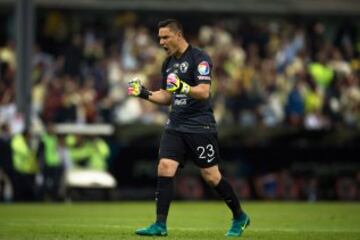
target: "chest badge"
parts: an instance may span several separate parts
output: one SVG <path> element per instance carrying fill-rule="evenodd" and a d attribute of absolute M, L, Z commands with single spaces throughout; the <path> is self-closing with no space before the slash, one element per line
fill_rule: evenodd
<path fill-rule="evenodd" d="M 180 70 L 182 73 L 186 73 L 188 69 L 189 65 L 189 64 L 186 60 L 184 63 L 183 61 L 180 65 Z"/>

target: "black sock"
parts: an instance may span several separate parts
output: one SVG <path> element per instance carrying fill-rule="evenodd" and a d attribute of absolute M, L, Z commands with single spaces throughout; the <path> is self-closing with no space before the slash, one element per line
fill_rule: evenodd
<path fill-rule="evenodd" d="M 215 189 L 216 191 L 219 195 L 226 203 L 227 205 L 230 209 L 232 212 L 234 220 L 235 219 L 239 218 L 242 212 L 239 201 L 231 185 L 223 178 L 222 178 L 217 186 L 215 186 Z"/>
<path fill-rule="evenodd" d="M 172 177 L 163 177 L 159 176 L 158 179 L 157 185 L 157 189 L 155 193 L 156 209 L 157 222 L 160 222 L 166 224 L 166 222 L 170 205 L 171 201 L 172 201 L 174 185 L 174 178 Z"/>

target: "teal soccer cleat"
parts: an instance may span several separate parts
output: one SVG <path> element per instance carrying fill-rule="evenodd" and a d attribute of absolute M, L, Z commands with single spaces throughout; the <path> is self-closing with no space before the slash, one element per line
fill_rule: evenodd
<path fill-rule="evenodd" d="M 225 235 L 225 236 L 232 237 L 236 237 L 241 236 L 242 233 L 245 229 L 250 223 L 250 218 L 244 213 L 237 219 L 233 219 L 232 224 L 230 228 Z"/>
<path fill-rule="evenodd" d="M 167 230 L 166 225 L 162 223 L 156 222 L 148 227 L 138 229 L 134 232 L 138 235 L 147 236 L 167 236 Z"/>

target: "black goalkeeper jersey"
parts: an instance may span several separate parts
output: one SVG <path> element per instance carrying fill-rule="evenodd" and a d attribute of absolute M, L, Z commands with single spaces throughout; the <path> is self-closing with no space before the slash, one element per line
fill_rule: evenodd
<path fill-rule="evenodd" d="M 165 128 L 182 132 L 195 133 L 203 133 L 216 132 L 216 125 L 210 101 L 210 98 L 205 100 L 197 100 L 187 95 L 174 93 L 172 97 L 171 111 Z M 195 86 L 201 83 L 211 84 L 211 77 L 212 63 L 210 57 L 203 51 L 190 45 L 179 59 L 173 56 L 168 57 L 163 64 L 162 69 L 162 89 L 166 89 L 166 82 L 167 76 L 171 73 L 177 74 L 181 80 L 187 83 L 191 86 Z"/>

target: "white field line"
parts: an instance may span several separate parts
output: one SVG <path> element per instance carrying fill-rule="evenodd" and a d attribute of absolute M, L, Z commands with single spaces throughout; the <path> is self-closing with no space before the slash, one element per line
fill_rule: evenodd
<path fill-rule="evenodd" d="M 310 228 L 302 229 L 292 228 L 286 227 L 282 228 L 276 227 L 278 228 L 265 228 L 253 227 L 249 226 L 246 230 L 252 232 L 277 232 L 300 233 L 312 232 L 317 233 L 329 233 L 327 232 L 336 233 L 360 233 L 360 228 L 359 230 L 338 228 L 324 229 L 308 229 Z M 71 224 L 55 223 L 51 224 L 47 223 L 36 223 L 37 226 L 42 225 L 40 226 L 44 226 L 51 227 L 49 226 L 64 227 L 89 228 L 89 227 L 93 228 L 126 229 L 131 229 L 135 230 L 135 228 L 130 226 L 125 226 L 109 224 L 81 224 L 75 223 Z M 184 227 L 168 227 L 169 232 L 170 231 L 174 230 L 195 232 L 200 231 L 224 231 L 227 229 L 219 228 L 206 228 Z M 29 222 L 25 223 L 6 223 L 3 225 L 12 226 L 24 226 L 29 225 L 34 226 L 35 222 Z"/>

